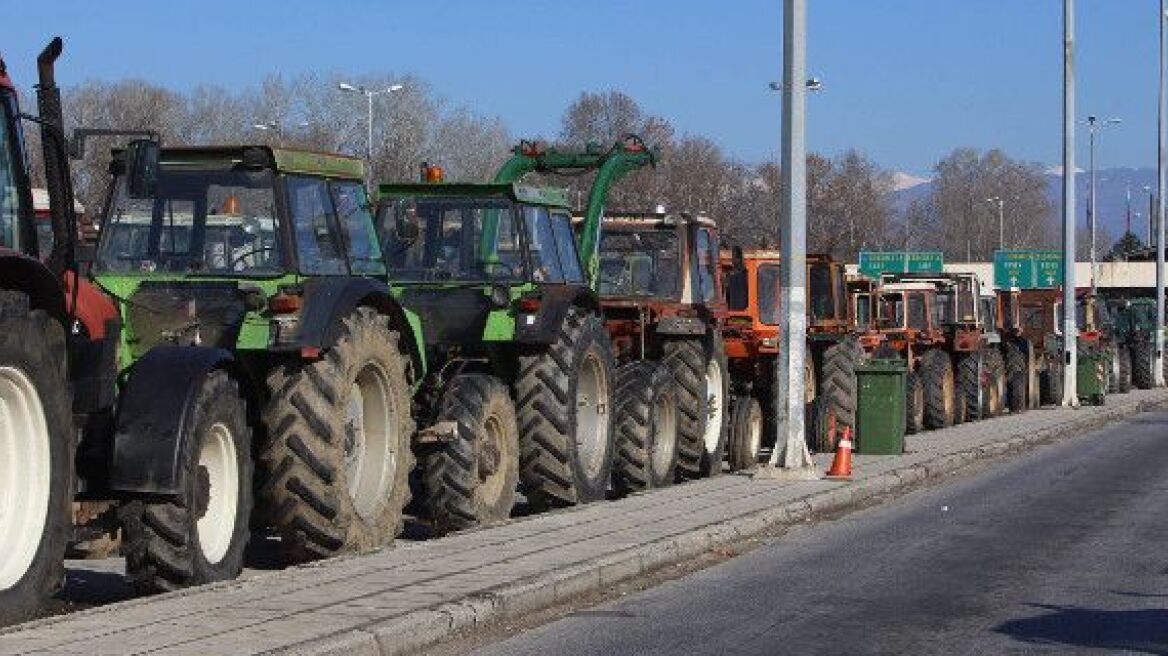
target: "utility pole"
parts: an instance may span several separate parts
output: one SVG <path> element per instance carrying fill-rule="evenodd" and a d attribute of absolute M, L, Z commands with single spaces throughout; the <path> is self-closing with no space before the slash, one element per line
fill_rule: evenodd
<path fill-rule="evenodd" d="M 1063 321 L 1064 377 L 1062 406 L 1078 406 L 1077 381 L 1077 336 L 1075 268 L 1075 157 L 1074 50 L 1074 0 L 1064 0 L 1064 33 L 1063 50 L 1064 72 L 1063 99 L 1063 257 L 1064 276 L 1063 295 Z"/>
<path fill-rule="evenodd" d="M 999 250 L 1005 250 L 1004 214 L 1004 199 L 998 195 L 994 197 L 988 198 L 985 201 L 991 203 L 996 203 L 998 212 L 999 234 Z"/>
<path fill-rule="evenodd" d="M 337 85 L 337 89 L 343 92 L 364 94 L 367 101 L 367 121 L 366 162 L 371 170 L 373 155 L 373 102 L 374 96 L 393 93 L 404 89 L 402 84 L 393 84 L 383 89 L 370 89 L 362 85 L 354 85 L 342 82 Z"/>
<path fill-rule="evenodd" d="M 776 448 L 772 453 L 769 466 L 759 470 L 759 478 L 817 478 L 805 437 L 804 414 L 804 353 L 806 337 L 806 180 L 805 157 L 805 102 L 807 87 L 805 79 L 806 0 L 784 0 L 784 75 L 782 87 L 782 154 L 781 163 L 785 194 L 781 230 L 783 236 L 781 263 L 781 355 L 776 360 L 776 391 L 775 406 L 778 411 Z"/>
<path fill-rule="evenodd" d="M 1088 207 L 1088 214 L 1090 234 L 1091 286 L 1092 291 L 1095 291 L 1098 278 L 1096 195 L 1096 162 L 1095 158 L 1097 134 L 1109 126 L 1119 124 L 1122 119 L 1112 118 L 1099 121 L 1096 116 L 1090 115 L 1087 119 L 1087 124 L 1089 128 L 1090 196 Z"/>
<path fill-rule="evenodd" d="M 1164 370 L 1165 322 L 1165 196 L 1167 183 L 1165 170 L 1166 140 L 1168 133 L 1168 99 L 1166 95 L 1168 84 L 1168 49 L 1166 45 L 1165 22 L 1168 18 L 1166 11 L 1166 0 L 1160 0 L 1158 19 L 1159 29 L 1158 135 L 1157 188 L 1156 237 L 1156 288 L 1157 310 L 1156 355 L 1154 375 L 1157 386 L 1165 386 Z"/>

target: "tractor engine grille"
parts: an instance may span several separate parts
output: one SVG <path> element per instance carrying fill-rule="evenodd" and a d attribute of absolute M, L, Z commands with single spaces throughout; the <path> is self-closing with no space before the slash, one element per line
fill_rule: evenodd
<path fill-rule="evenodd" d="M 146 282 L 128 299 L 127 316 L 130 329 L 135 339 L 131 349 L 137 358 L 155 346 L 168 344 L 183 346 L 194 345 L 215 346 L 231 349 L 235 343 L 246 312 L 244 296 L 234 282 L 176 282 L 156 283 Z"/>

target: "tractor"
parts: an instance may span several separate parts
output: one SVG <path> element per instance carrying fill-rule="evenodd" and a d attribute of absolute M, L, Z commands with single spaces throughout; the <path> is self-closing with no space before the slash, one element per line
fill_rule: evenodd
<path fill-rule="evenodd" d="M 1039 362 L 1041 355 L 1025 329 L 1022 299 L 1023 291 L 1017 288 L 997 289 L 992 299 L 992 308 L 995 328 L 1000 337 L 1000 346 L 1006 367 L 1006 405 L 1011 414 L 1018 414 L 1040 406 L 1040 385 Z"/>
<path fill-rule="evenodd" d="M 424 350 L 432 366 L 418 393 L 418 411 L 442 433 L 422 454 L 421 509 L 438 534 L 509 518 L 518 482 L 532 510 L 585 503 L 606 498 L 611 481 L 615 447 L 615 401 L 613 352 L 596 291 L 602 208 L 610 186 L 626 173 L 653 162 L 653 154 L 635 137 L 626 137 L 605 151 L 593 145 L 582 151 L 563 151 L 523 141 L 489 184 L 444 183 L 441 167 L 423 165 L 423 182 L 380 185 L 377 223 L 396 300 L 422 318 Z M 525 174 L 597 171 L 582 227 L 574 232 L 570 204 L 564 190 L 521 184 Z"/>
<path fill-rule="evenodd" d="M 1102 405 L 1109 393 L 1127 393 L 1131 386 L 1131 352 L 1120 348 L 1115 335 L 1115 323 L 1104 299 L 1091 289 L 1080 289 L 1077 294 L 1076 318 L 1078 330 L 1078 346 L 1080 369 L 1077 375 L 1080 382 L 1079 396 L 1096 405 Z M 1097 381 L 1091 371 L 1084 372 L 1083 367 L 1092 363 L 1101 364 L 1107 369 L 1104 381 Z"/>
<path fill-rule="evenodd" d="M 652 212 L 606 212 L 599 247 L 599 297 L 618 365 L 616 389 L 617 447 L 613 481 L 619 492 L 669 485 L 676 478 L 683 480 L 719 474 L 728 452 L 731 469 L 747 469 L 757 463 L 762 434 L 762 414 L 756 401 L 731 408 L 739 442 L 727 446 L 727 395 L 730 378 L 720 328 L 726 310 L 718 258 L 718 228 L 714 221 L 702 215 L 668 214 L 662 209 Z"/>
<path fill-rule="evenodd" d="M 103 482 L 109 488 L 137 490 L 143 497 L 122 504 L 120 512 L 128 573 L 138 590 L 154 591 L 237 576 L 252 527 L 275 530 L 287 562 L 301 562 L 390 544 L 402 527 L 415 441 L 429 434 L 415 429 L 411 393 L 426 370 L 417 317 L 403 308 L 391 294 L 365 189 L 363 162 L 349 157 L 256 145 L 156 148 L 142 152 L 115 152 L 110 167 L 112 179 L 92 274 L 97 285 L 115 299 L 122 322 L 116 366 L 123 378 L 110 440 L 96 430 L 78 463 L 100 480 L 103 461 L 115 465 Z M 152 173 L 141 180 L 130 174 L 134 169 Z"/>
<path fill-rule="evenodd" d="M 1156 303 L 1153 297 L 1120 298 L 1113 302 L 1112 311 L 1116 318 L 1115 325 L 1115 336 L 1121 351 L 1126 350 L 1130 361 L 1131 384 L 1138 389 L 1152 389 L 1155 383 L 1156 316 L 1157 312 Z"/>
<path fill-rule="evenodd" d="M 851 304 L 846 290 L 844 265 L 825 255 L 808 255 L 807 260 L 807 338 L 804 370 L 809 446 L 816 452 L 834 452 L 837 432 L 830 429 L 832 423 L 854 427 L 857 399 L 855 365 L 864 357 L 859 344 L 853 334 L 854 318 L 850 316 Z M 724 332 L 736 405 L 752 398 L 764 408 L 764 416 L 773 416 L 773 387 L 775 360 L 779 351 L 779 296 L 780 252 L 772 250 L 724 251 L 721 257 L 728 309 Z M 731 441 L 739 440 L 735 429 L 731 435 Z"/>
<path fill-rule="evenodd" d="M 1064 358 L 1063 312 L 1062 307 L 1063 291 L 1059 288 L 1044 289 L 1022 289 L 1017 295 L 1021 321 L 1021 335 L 1032 345 L 1039 382 L 1039 402 L 1044 405 L 1059 405 L 1063 400 L 1065 363 Z M 1112 360 L 1108 356 L 1101 329 L 1105 321 L 1098 308 L 1101 303 L 1091 294 L 1085 291 L 1077 294 L 1077 306 L 1078 358 L 1076 376 L 1078 397 L 1083 401 L 1093 404 L 1103 404 L 1107 393 Z"/>

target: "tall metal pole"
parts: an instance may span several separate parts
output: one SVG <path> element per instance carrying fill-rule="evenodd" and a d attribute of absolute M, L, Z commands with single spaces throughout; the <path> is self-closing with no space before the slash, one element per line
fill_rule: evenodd
<path fill-rule="evenodd" d="M 769 467 L 759 471 L 762 476 L 771 478 L 777 470 L 790 477 L 815 478 L 814 465 L 807 446 L 804 430 L 804 352 L 806 340 L 806 253 L 805 78 L 806 0 L 784 0 L 784 63 L 781 167 L 785 197 L 783 202 L 781 278 L 781 351 L 776 363 L 776 390 L 775 407 L 779 408 L 777 446 L 772 454 Z"/>
<path fill-rule="evenodd" d="M 1063 316 L 1064 379 L 1062 405 L 1067 406 L 1078 406 L 1077 381 L 1077 345 L 1075 255 L 1075 161 L 1074 44 L 1074 0 L 1064 0 L 1064 61 L 1063 120 L 1064 124 L 1063 167 L 1063 260 L 1064 271 Z"/>
<path fill-rule="evenodd" d="M 998 199 L 999 231 L 999 250 L 1005 250 L 1004 223 L 1004 199 L 1000 198 Z"/>
<path fill-rule="evenodd" d="M 1161 0 L 1159 8 L 1159 60 L 1158 123 L 1157 195 L 1156 230 L 1156 262 L 1157 336 L 1155 369 L 1154 374 L 1157 386 L 1165 386 L 1164 368 L 1165 324 L 1165 198 L 1168 185 L 1165 168 L 1166 142 L 1168 135 L 1168 82 L 1168 44 L 1166 44 L 1165 23 L 1168 18 L 1166 11 L 1166 0 Z"/>
<path fill-rule="evenodd" d="M 369 167 L 372 167 L 373 143 L 373 132 L 372 128 L 373 112 L 373 99 L 374 93 L 366 90 L 365 94 L 367 98 L 367 137 L 366 162 Z"/>

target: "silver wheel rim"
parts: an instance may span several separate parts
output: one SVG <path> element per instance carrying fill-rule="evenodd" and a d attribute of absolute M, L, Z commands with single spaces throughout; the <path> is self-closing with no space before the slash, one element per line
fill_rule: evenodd
<path fill-rule="evenodd" d="M 654 472 L 659 473 L 672 473 L 673 457 L 676 448 L 677 432 L 676 401 L 672 396 L 662 395 L 655 401 L 654 416 L 654 432 L 651 450 L 650 462 Z"/>
<path fill-rule="evenodd" d="M 595 478 L 602 471 L 607 453 L 608 430 L 607 407 L 609 397 L 607 380 L 603 366 L 596 354 L 588 353 L 582 362 L 577 381 L 576 394 L 576 434 L 575 439 L 580 465 L 588 478 Z"/>
<path fill-rule="evenodd" d="M 47 523 L 52 481 L 51 440 L 41 400 L 33 383 L 21 370 L 11 367 L 0 367 L 0 591 L 12 588 L 24 577 L 34 560 Z"/>
<path fill-rule="evenodd" d="M 237 454 L 231 431 L 223 423 L 215 423 L 209 430 L 200 449 L 198 463 L 201 471 L 205 471 L 208 488 L 207 507 L 196 523 L 199 545 L 205 559 L 212 564 L 220 562 L 229 550 L 235 530 L 239 500 L 239 476 Z"/>
<path fill-rule="evenodd" d="M 388 377 L 378 365 L 369 362 L 359 373 L 352 384 L 346 406 L 344 455 L 349 494 L 358 515 L 367 520 L 373 521 L 387 500 L 389 490 L 395 475 L 398 456 L 397 441 L 393 438 L 397 410 L 389 392 Z"/>
<path fill-rule="evenodd" d="M 477 449 L 477 474 L 479 483 L 473 494 L 480 502 L 492 505 L 502 497 L 506 474 L 505 459 L 514 457 L 507 445 L 505 437 L 506 432 L 499 418 L 492 414 L 486 418 L 482 440 Z"/>
<path fill-rule="evenodd" d="M 707 453 L 713 453 L 717 450 L 721 436 L 724 410 L 722 401 L 723 383 L 722 371 L 716 359 L 711 359 L 708 363 L 706 369 L 707 411 L 707 419 L 703 439 L 704 445 Z"/>
<path fill-rule="evenodd" d="M 763 432 L 761 412 L 757 413 L 752 412 L 749 423 L 748 448 L 748 454 L 751 463 L 757 462 L 761 446 L 762 436 Z"/>

